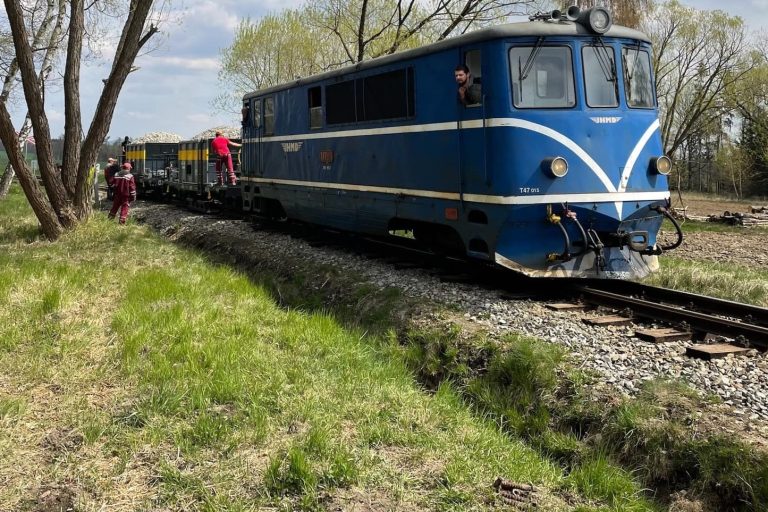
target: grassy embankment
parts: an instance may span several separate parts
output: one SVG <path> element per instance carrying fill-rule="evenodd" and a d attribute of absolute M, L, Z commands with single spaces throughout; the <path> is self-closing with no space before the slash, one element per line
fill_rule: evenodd
<path fill-rule="evenodd" d="M 100 216 L 53 245 L 38 238 L 34 219 L 17 193 L 0 206 L 0 335 L 0 510 L 95 510 L 108 503 L 110 509 L 249 510 L 264 507 L 316 509 L 372 504 L 381 509 L 485 509 L 498 502 L 491 485 L 497 476 L 537 484 L 542 507 L 555 510 L 603 503 L 615 510 L 654 510 L 629 474 L 600 460 L 571 475 L 520 438 L 508 435 L 489 419 L 475 416 L 447 381 L 431 394 L 416 384 L 396 348 L 383 339 L 341 326 L 331 315 L 279 309 L 267 291 L 240 274 L 165 242 L 141 226 L 119 227 Z"/>
<path fill-rule="evenodd" d="M 732 264 L 708 262 L 704 261 L 695 262 L 671 256 L 665 256 L 659 272 L 653 275 L 644 282 L 658 286 L 697 293 L 764 307 L 768 307 L 768 270 L 759 270 L 747 268 Z"/>
<path fill-rule="evenodd" d="M 659 286 L 688 291 L 760 306 L 768 308 L 768 269 L 750 268 L 731 263 L 714 262 L 703 259 L 699 261 L 677 257 L 673 251 L 662 256 L 660 271 L 648 278 L 645 282 Z M 764 236 L 768 241 L 768 227 L 741 228 L 714 223 L 686 221 L 683 226 L 684 233 L 712 232 L 736 235 L 746 228 L 750 236 Z M 673 233 L 675 228 L 666 220 L 663 228 L 666 233 Z M 702 247 L 701 251 L 706 251 L 710 248 Z"/>
<path fill-rule="evenodd" d="M 120 509 L 154 508 L 220 510 L 243 510 L 261 507 L 318 509 L 369 504 L 379 508 L 465 510 L 497 506 L 490 484 L 497 475 L 538 485 L 542 510 L 662 510 L 641 492 L 643 485 L 657 489 L 660 500 L 677 488 L 737 508 L 740 499 L 759 509 L 768 495 L 765 458 L 731 439 L 694 432 L 698 399 L 683 387 L 651 382 L 637 401 L 598 393 L 590 377 L 570 368 L 563 352 L 548 345 L 511 336 L 501 345 L 454 330 L 406 329 L 394 336 L 396 310 L 403 306 L 396 291 L 382 295 L 334 275 L 335 287 L 310 287 L 311 276 L 262 276 L 264 283 L 280 282 L 282 300 L 301 309 L 277 309 L 267 287 L 163 241 L 138 225 L 119 228 L 100 217 L 53 245 L 36 239 L 36 225 L 18 196 L 0 204 L 0 296 L 7 305 L 0 313 L 0 509 L 37 509 L 63 502 L 89 511 L 106 502 Z M 322 294 L 351 290 L 342 307 L 326 313 L 305 312 L 324 302 Z M 414 375 L 435 393 L 428 393 L 414 382 Z"/>

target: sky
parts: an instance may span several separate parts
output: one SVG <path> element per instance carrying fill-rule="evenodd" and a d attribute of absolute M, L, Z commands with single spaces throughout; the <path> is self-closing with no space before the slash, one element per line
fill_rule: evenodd
<path fill-rule="evenodd" d="M 232 44 L 238 22 L 245 17 L 255 20 L 267 13 L 301 5 L 303 0 L 182 0 L 175 0 L 173 4 L 175 9 L 174 16 L 181 21 L 163 26 L 164 38 L 158 50 L 139 57 L 135 63 L 140 68 L 128 76 L 118 101 L 109 133 L 109 140 L 126 136 L 136 138 L 148 132 L 171 132 L 187 138 L 214 126 L 238 124 L 237 117 L 229 113 L 215 111 L 211 101 L 220 93 L 221 85 L 218 78 L 220 51 Z M 743 18 L 751 31 L 768 29 L 768 0 L 681 0 L 685 5 L 704 10 L 719 9 Z M 101 79 L 107 76 L 110 63 L 96 63 L 85 64 L 82 71 L 81 98 L 84 131 L 88 128 L 102 85 Z M 53 137 L 61 135 L 64 130 L 63 100 L 60 93 L 49 95 L 46 107 Z M 14 117 L 19 125 L 24 112 L 19 108 Z"/>

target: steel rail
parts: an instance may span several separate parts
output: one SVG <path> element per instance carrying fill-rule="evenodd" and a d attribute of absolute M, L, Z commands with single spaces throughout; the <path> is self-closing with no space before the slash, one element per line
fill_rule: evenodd
<path fill-rule="evenodd" d="M 646 300 L 604 290 L 600 290 L 587 286 L 577 287 L 579 293 L 585 301 L 617 309 L 630 308 L 635 316 L 673 323 L 685 322 L 694 333 L 707 333 L 720 335 L 735 339 L 738 342 L 750 345 L 763 350 L 768 349 L 768 327 L 757 325 L 728 318 L 716 316 L 666 304 L 660 304 Z"/>
<path fill-rule="evenodd" d="M 630 281 L 606 281 L 590 280 L 588 285 L 590 288 L 619 293 L 623 295 L 633 295 L 652 302 L 659 302 L 678 305 L 690 310 L 722 316 L 731 316 L 745 320 L 751 324 L 768 327 L 768 308 L 740 303 L 733 301 L 676 290 L 652 286 Z"/>

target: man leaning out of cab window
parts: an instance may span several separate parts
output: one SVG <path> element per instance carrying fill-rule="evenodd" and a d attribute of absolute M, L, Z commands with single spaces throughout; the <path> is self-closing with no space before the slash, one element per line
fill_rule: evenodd
<path fill-rule="evenodd" d="M 473 82 L 469 69 L 466 65 L 460 64 L 455 68 L 454 72 L 455 80 L 458 86 L 458 100 L 464 105 L 472 105 L 481 103 L 482 94 L 480 85 Z"/>

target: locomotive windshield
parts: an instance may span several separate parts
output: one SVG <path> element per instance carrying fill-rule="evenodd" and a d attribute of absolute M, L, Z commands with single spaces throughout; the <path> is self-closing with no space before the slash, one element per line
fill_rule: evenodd
<path fill-rule="evenodd" d="M 632 108 L 650 108 L 654 107 L 653 87 L 651 76 L 650 57 L 648 52 L 637 47 L 629 48 L 625 46 L 622 50 L 622 60 L 624 68 L 624 80 L 628 106 Z"/>
<path fill-rule="evenodd" d="M 591 107 L 618 107 L 618 95 L 614 52 L 612 48 L 602 45 L 600 46 L 583 46 L 582 53 L 587 105 Z"/>
<path fill-rule="evenodd" d="M 575 103 L 575 94 L 571 51 L 569 47 L 557 47 L 525 46 L 510 49 L 510 64 L 513 83 L 513 97 L 515 108 L 554 108 L 573 107 Z"/>

